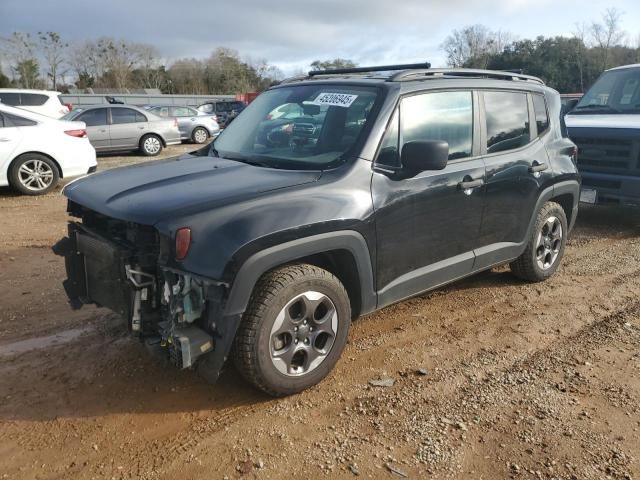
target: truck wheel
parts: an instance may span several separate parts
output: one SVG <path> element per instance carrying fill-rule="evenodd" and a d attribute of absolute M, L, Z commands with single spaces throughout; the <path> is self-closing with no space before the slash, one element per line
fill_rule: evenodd
<path fill-rule="evenodd" d="M 58 168 L 52 160 L 43 155 L 34 153 L 30 154 L 25 154 L 19 157 L 12 163 L 8 173 L 10 185 L 19 192 L 26 195 L 39 195 L 47 193 L 51 190 L 58 184 L 59 178 Z"/>
<path fill-rule="evenodd" d="M 554 274 L 558 267 L 563 255 L 568 234 L 567 221 L 563 208 L 556 202 L 546 202 L 538 213 L 534 228 L 526 248 L 522 255 L 510 264 L 511 271 L 521 279 L 533 282 L 537 282 L 545 280 Z"/>
<path fill-rule="evenodd" d="M 155 156 L 159 154 L 162 150 L 162 141 L 157 135 L 151 134 L 146 134 L 140 141 L 140 149 L 141 153 L 145 156 Z"/>
<path fill-rule="evenodd" d="M 192 135 L 192 141 L 197 144 L 202 144 L 206 142 L 209 136 L 209 135 L 208 131 L 204 128 L 202 127 L 198 127 L 193 130 Z"/>
<path fill-rule="evenodd" d="M 235 338 L 233 356 L 236 368 L 247 380 L 263 391 L 273 396 L 283 396 L 299 392 L 321 381 L 335 365 L 345 346 L 351 319 L 351 312 L 348 294 L 339 280 L 330 272 L 309 264 L 293 264 L 268 272 L 258 282 Z"/>

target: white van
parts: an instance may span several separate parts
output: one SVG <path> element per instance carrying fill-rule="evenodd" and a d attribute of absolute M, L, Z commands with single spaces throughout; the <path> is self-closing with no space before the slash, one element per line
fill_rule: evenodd
<path fill-rule="evenodd" d="M 18 89 L 12 89 L 2 88 L 0 91 L 0 102 L 6 105 L 16 107 L 53 118 L 60 118 L 71 110 L 71 106 L 63 103 L 60 97 L 61 93 L 54 91 Z"/>

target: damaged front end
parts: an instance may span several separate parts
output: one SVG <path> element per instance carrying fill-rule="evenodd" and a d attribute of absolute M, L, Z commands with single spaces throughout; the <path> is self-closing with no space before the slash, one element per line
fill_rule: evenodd
<path fill-rule="evenodd" d="M 226 284 L 197 276 L 166 265 L 173 252 L 170 238 L 162 235 L 152 227 L 114 219 L 84 208 L 70 201 L 68 211 L 83 222 L 69 222 L 68 235 L 53 247 L 55 253 L 64 257 L 68 277 L 63 284 L 73 309 L 81 308 L 86 303 L 108 308 L 126 318 L 130 330 L 140 336 L 148 346 L 160 352 L 180 369 L 194 366 L 201 357 L 209 355 L 214 361 L 214 373 L 208 375 L 209 379 L 216 379 L 228 350 L 230 339 L 224 337 L 217 325 L 222 311 L 222 304 L 227 288 Z"/>

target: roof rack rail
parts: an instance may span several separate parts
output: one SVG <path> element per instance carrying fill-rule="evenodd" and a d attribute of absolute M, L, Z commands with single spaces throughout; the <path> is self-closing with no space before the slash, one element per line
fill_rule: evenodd
<path fill-rule="evenodd" d="M 488 78 L 504 80 L 521 81 L 526 81 L 538 83 L 544 86 L 544 82 L 540 78 L 513 72 L 504 71 L 458 68 L 443 68 L 441 69 L 411 70 L 399 72 L 389 78 L 388 81 L 407 81 L 419 79 L 421 77 L 459 77 L 482 78 Z"/>
<path fill-rule="evenodd" d="M 428 61 L 423 63 L 409 64 L 387 65 L 379 66 L 361 67 L 343 68 L 309 71 L 307 76 L 312 77 L 322 75 L 335 75 L 355 73 L 365 73 L 383 71 L 392 71 L 416 69 L 429 69 L 431 65 Z"/>

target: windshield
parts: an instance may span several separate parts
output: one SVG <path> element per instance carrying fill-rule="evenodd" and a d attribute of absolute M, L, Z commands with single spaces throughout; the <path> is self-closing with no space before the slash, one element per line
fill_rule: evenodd
<path fill-rule="evenodd" d="M 333 85 L 302 85 L 272 89 L 262 94 L 247 107 L 223 132 L 215 142 L 210 154 L 275 168 L 310 169 L 320 169 L 332 167 L 342 162 L 357 143 L 369 118 L 378 94 L 377 88 Z"/>
<path fill-rule="evenodd" d="M 572 113 L 605 114 L 640 113 L 640 68 L 631 68 L 627 69 L 614 70 L 603 73 L 576 106 Z"/>

